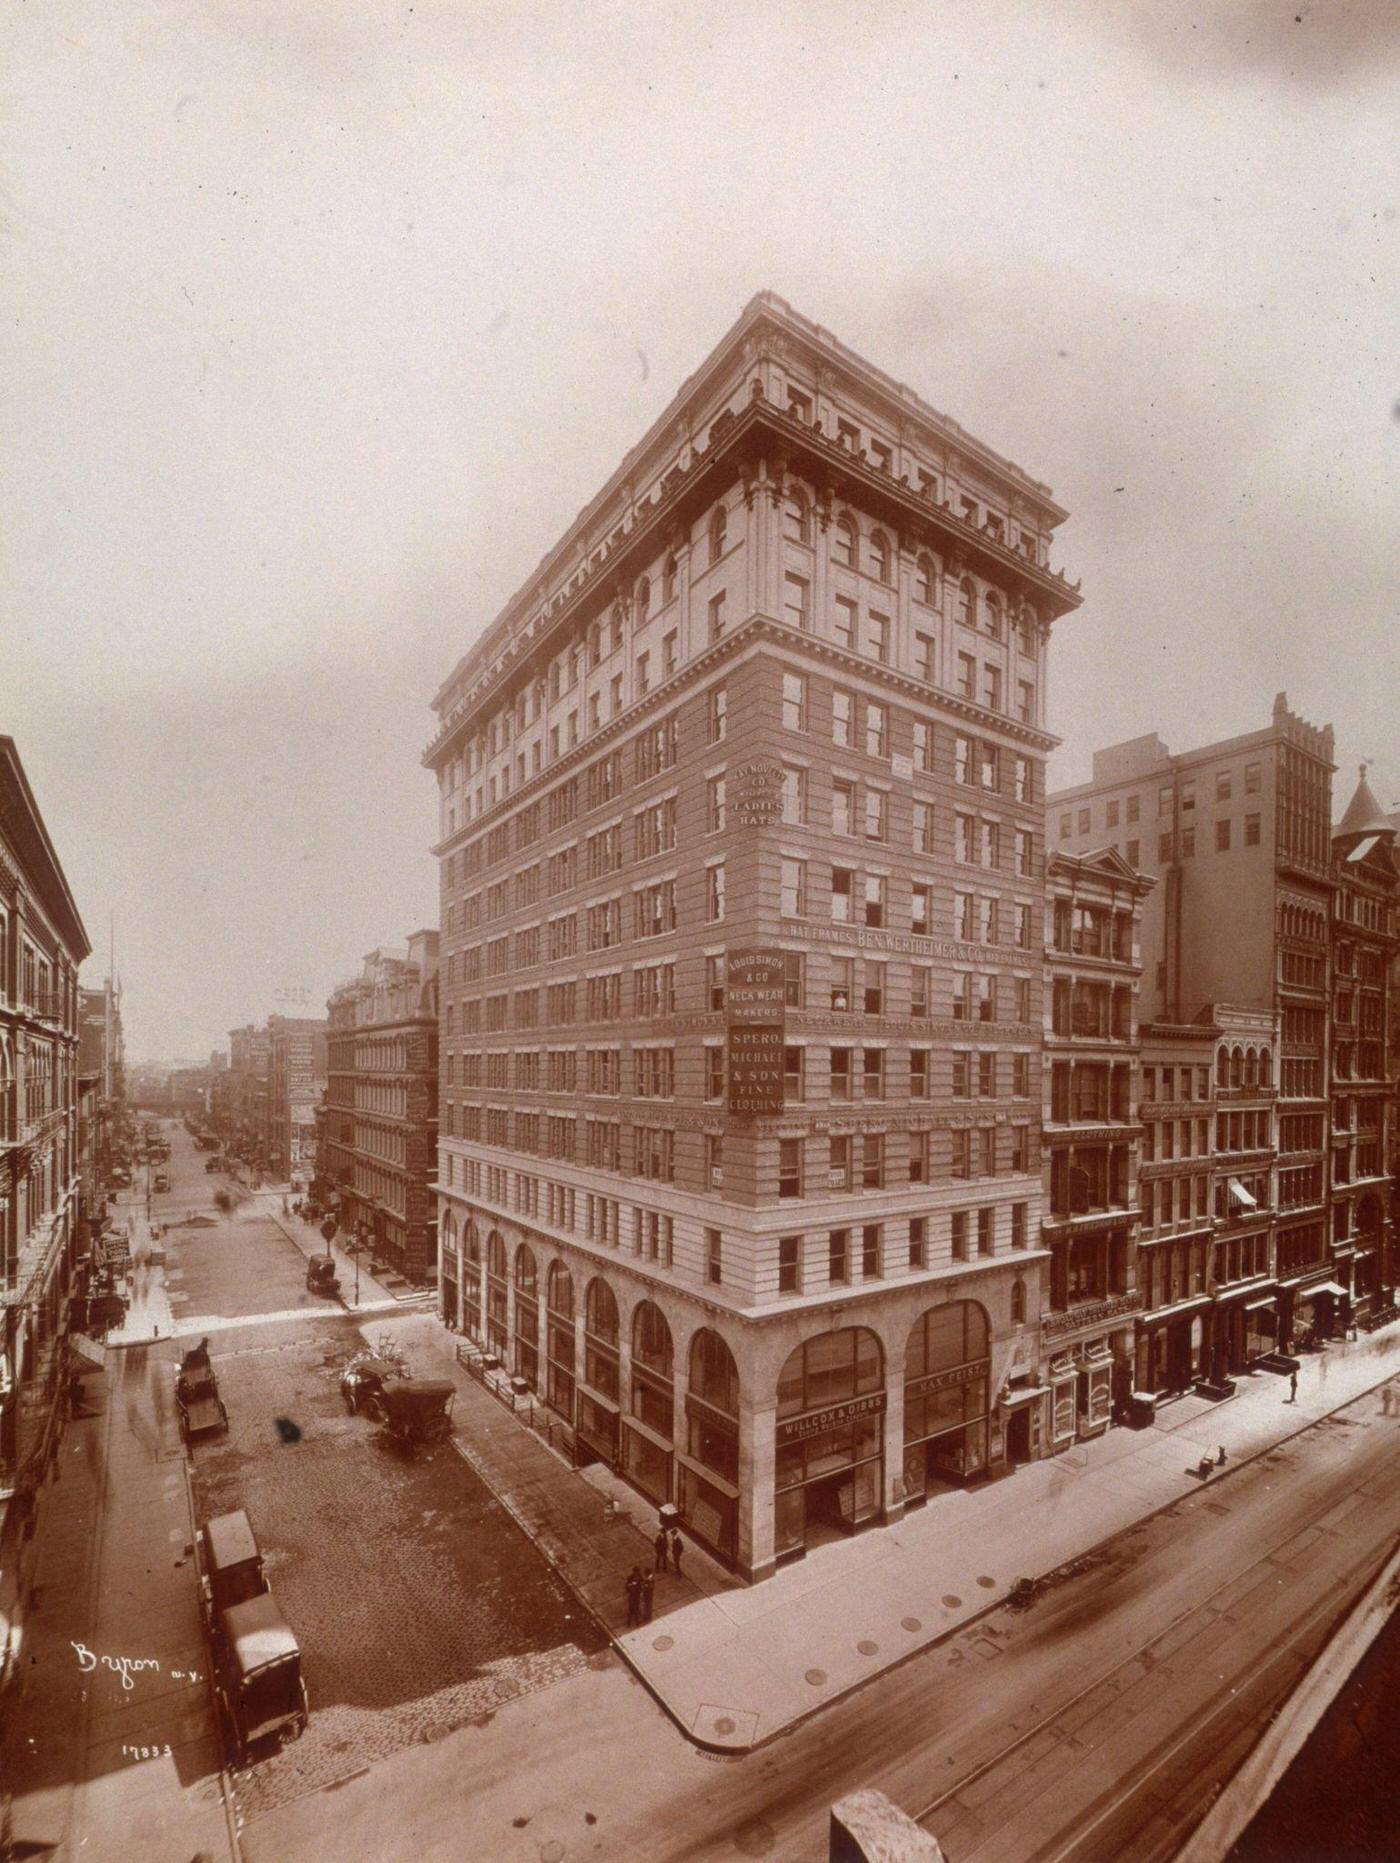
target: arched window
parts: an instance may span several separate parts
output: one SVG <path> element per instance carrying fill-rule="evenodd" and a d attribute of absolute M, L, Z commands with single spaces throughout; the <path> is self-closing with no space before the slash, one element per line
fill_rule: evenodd
<path fill-rule="evenodd" d="M 985 599 L 986 628 L 990 636 L 998 641 L 1003 638 L 1003 614 L 1000 596 L 993 590 L 988 590 Z"/>
<path fill-rule="evenodd" d="M 970 628 L 975 625 L 975 615 L 976 593 L 975 585 L 970 577 L 964 577 L 959 586 L 957 613 L 957 621 Z"/>
<path fill-rule="evenodd" d="M 509 1348 L 508 1325 L 507 1260 L 504 1242 L 498 1231 L 493 1229 L 487 1238 L 487 1343 L 492 1351 L 504 1358 Z"/>
<path fill-rule="evenodd" d="M 892 581 L 892 550 L 889 542 L 883 533 L 877 530 L 871 533 L 870 545 L 871 572 L 881 583 L 888 584 Z"/>
<path fill-rule="evenodd" d="M 549 1405 L 571 1424 L 575 1418 L 575 1344 L 573 1283 L 568 1271 L 558 1261 L 550 1264 L 547 1280 L 546 1373 L 546 1394 Z"/>
<path fill-rule="evenodd" d="M 843 513 L 837 518 L 832 531 L 831 555 L 833 563 L 847 567 L 855 567 L 857 531 L 851 519 Z"/>
<path fill-rule="evenodd" d="M 932 559 L 927 554 L 921 554 L 917 560 L 915 580 L 915 597 L 922 603 L 929 606 L 934 605 L 935 570 Z"/>
<path fill-rule="evenodd" d="M 1262 1048 L 1259 1055 L 1259 1085 L 1266 1088 L 1272 1084 L 1272 1078 L 1271 1052 L 1268 1048 Z"/>
<path fill-rule="evenodd" d="M 790 1418 L 883 1389 L 883 1353 L 878 1336 L 868 1328 L 848 1327 L 817 1335 L 795 1348 L 786 1361 L 778 1381 L 778 1419 Z"/>
<path fill-rule="evenodd" d="M 515 1298 L 514 1319 L 514 1369 L 517 1376 L 525 1378 L 533 1389 L 538 1385 L 539 1313 L 536 1264 L 533 1251 L 523 1243 L 516 1248 L 514 1263 Z"/>
<path fill-rule="evenodd" d="M 740 1385 L 738 1370 L 733 1355 L 724 1339 L 712 1329 L 704 1328 L 697 1332 L 691 1344 L 689 1363 L 689 1393 L 713 1409 L 738 1420 Z"/>
<path fill-rule="evenodd" d="M 1243 1057 L 1241 1048 L 1237 1046 L 1231 1050 L 1230 1063 L 1230 1088 L 1239 1088 L 1243 1083 Z"/>
<path fill-rule="evenodd" d="M 588 1285 L 585 1303 L 585 1328 L 587 1333 L 602 1342 L 616 1348 L 619 1340 L 619 1318 L 616 1300 L 609 1285 L 599 1277 L 595 1277 Z"/>
<path fill-rule="evenodd" d="M 811 545 L 811 518 L 810 507 L 804 494 L 800 489 L 794 488 L 787 497 L 784 504 L 784 533 L 787 540 L 800 545 Z"/>
<path fill-rule="evenodd" d="M 1227 1049 L 1222 1046 L 1217 1053 L 1216 1083 L 1219 1088 L 1229 1087 L 1229 1059 Z"/>
<path fill-rule="evenodd" d="M 1018 1278 L 1013 1283 L 1010 1302 L 1012 1324 L 1024 1325 L 1026 1317 L 1026 1289 L 1024 1281 Z"/>
<path fill-rule="evenodd" d="M 1251 1046 L 1245 1050 L 1243 1081 L 1245 1085 L 1251 1087 L 1257 1084 L 1257 1057 L 1256 1050 Z"/>
<path fill-rule="evenodd" d="M 668 555 L 663 568 L 663 600 L 666 604 L 673 600 L 676 594 L 677 580 L 677 565 L 674 555 Z"/>
<path fill-rule="evenodd" d="M 673 1343 L 670 1328 L 662 1312 L 652 1301 L 641 1301 L 634 1312 L 632 1323 L 630 1411 L 652 1430 L 670 1441 L 674 1431 Z M 662 1470 L 643 1452 L 634 1457 L 629 1452 L 629 1469 L 648 1493 L 662 1487 Z"/>
<path fill-rule="evenodd" d="M 467 1218 L 462 1229 L 462 1246 L 463 1268 L 461 1293 L 462 1297 L 463 1323 L 468 1336 L 479 1341 L 482 1335 L 481 1310 L 481 1252 L 479 1236 L 475 1223 Z"/>
<path fill-rule="evenodd" d="M 635 607 L 636 621 L 638 626 L 647 620 L 650 611 L 651 595 L 649 578 L 644 575 L 638 583 L 635 594 Z"/>
<path fill-rule="evenodd" d="M 579 1392 L 578 1427 L 585 1440 L 609 1460 L 616 1463 L 619 1447 L 617 1406 L 620 1400 L 620 1363 L 618 1307 L 611 1288 L 598 1276 L 588 1284 L 585 1300 L 584 1366 L 583 1383 L 588 1388 Z M 606 1400 L 607 1404 L 596 1402 L 591 1392 Z"/>
<path fill-rule="evenodd" d="M 709 548 L 711 565 L 718 562 L 723 554 L 726 546 L 727 524 L 727 509 L 721 502 L 715 508 L 711 518 L 709 532 Z"/>

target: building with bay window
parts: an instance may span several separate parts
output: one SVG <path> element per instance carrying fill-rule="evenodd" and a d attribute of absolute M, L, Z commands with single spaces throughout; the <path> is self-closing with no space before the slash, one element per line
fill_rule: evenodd
<path fill-rule="evenodd" d="M 438 1177 L 442 1301 L 447 1318 L 536 1393 L 584 1458 L 605 1458 L 746 1577 L 1001 1466 L 1040 1363 L 1043 1266 L 1041 1180 L 1045 699 L 1050 625 L 1080 598 L 1047 561 L 1051 535 L 1064 516 L 1045 487 L 773 296 L 759 296 L 441 686 L 426 762 L 439 780 L 442 944 Z"/>

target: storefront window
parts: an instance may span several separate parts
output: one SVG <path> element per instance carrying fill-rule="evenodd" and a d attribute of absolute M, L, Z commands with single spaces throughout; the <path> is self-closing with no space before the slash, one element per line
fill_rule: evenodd
<path fill-rule="evenodd" d="M 536 1266 L 533 1251 L 522 1243 L 517 1249 L 515 1259 L 515 1371 L 534 1387 L 538 1381 L 538 1304 Z"/>
<path fill-rule="evenodd" d="M 585 1382 L 595 1391 L 617 1403 L 620 1389 L 619 1318 L 615 1297 L 606 1282 L 596 1277 L 589 1285 L 585 1305 Z"/>
<path fill-rule="evenodd" d="M 468 1220 L 464 1226 L 462 1247 L 463 1265 L 462 1299 L 464 1328 L 470 1338 L 479 1342 L 482 1337 L 481 1306 L 481 1256 L 479 1236 L 474 1222 Z"/>
<path fill-rule="evenodd" d="M 504 1360 L 508 1349 L 508 1329 L 507 1261 L 504 1243 L 498 1231 L 492 1230 L 488 1238 L 487 1257 L 487 1342 L 490 1349 Z"/>
<path fill-rule="evenodd" d="M 884 1383 L 882 1350 L 877 1335 L 864 1328 L 844 1328 L 807 1340 L 788 1357 L 779 1378 L 775 1453 L 775 1534 L 778 1556 L 802 1550 L 816 1531 L 848 1532 L 879 1514 L 882 1503 Z"/>
<path fill-rule="evenodd" d="M 574 1420 L 575 1358 L 574 1301 L 572 1281 L 568 1272 L 557 1262 L 550 1265 L 547 1286 L 547 1394 L 550 1405 L 571 1424 Z"/>
<path fill-rule="evenodd" d="M 650 1428 L 669 1440 L 673 1433 L 674 1389 L 672 1375 L 672 1347 L 670 1329 L 663 1315 L 653 1303 L 644 1301 L 637 1308 L 633 1318 L 631 1363 L 632 1367 L 631 1411 Z"/>
<path fill-rule="evenodd" d="M 925 1495 L 930 1477 L 959 1479 L 985 1466 L 989 1384 L 988 1325 L 985 1310 L 976 1302 L 955 1302 L 928 1309 L 913 1325 L 907 1346 L 904 1403 L 904 1481 L 907 1500 Z"/>

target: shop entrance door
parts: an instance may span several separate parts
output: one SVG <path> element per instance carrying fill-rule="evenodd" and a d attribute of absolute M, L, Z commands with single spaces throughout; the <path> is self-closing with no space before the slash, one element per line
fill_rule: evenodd
<path fill-rule="evenodd" d="M 1013 1412 L 1009 1421 L 1006 1438 L 1008 1459 L 1014 1466 L 1028 1462 L 1031 1458 L 1030 1407 L 1023 1403 Z"/>

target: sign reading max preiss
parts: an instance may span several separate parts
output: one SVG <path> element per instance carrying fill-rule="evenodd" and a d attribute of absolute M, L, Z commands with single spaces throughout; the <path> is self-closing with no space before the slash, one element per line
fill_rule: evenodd
<path fill-rule="evenodd" d="M 728 954 L 726 969 L 727 1066 L 727 1104 L 730 1115 L 751 1116 L 776 1114 L 783 1110 L 784 962 L 782 951 L 747 951 Z"/>

